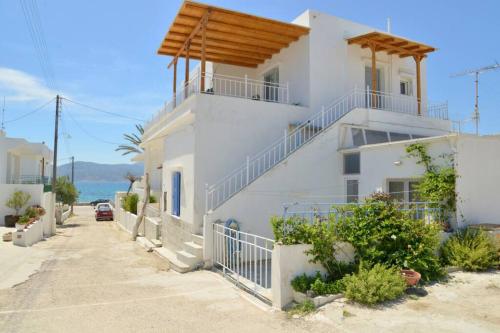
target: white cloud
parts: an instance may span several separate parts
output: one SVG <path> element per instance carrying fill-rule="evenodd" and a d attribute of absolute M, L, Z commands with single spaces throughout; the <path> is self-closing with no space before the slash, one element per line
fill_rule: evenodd
<path fill-rule="evenodd" d="M 23 102 L 41 100 L 47 100 L 54 97 L 56 93 L 44 86 L 40 79 L 25 72 L 13 69 L 12 68 L 0 67 L 0 95 L 5 95 L 9 101 L 19 102 Z"/>

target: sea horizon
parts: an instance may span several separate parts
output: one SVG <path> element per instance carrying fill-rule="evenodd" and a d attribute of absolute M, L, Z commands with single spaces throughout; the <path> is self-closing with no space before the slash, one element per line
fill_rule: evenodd
<path fill-rule="evenodd" d="M 127 191 L 129 185 L 129 181 L 116 182 L 118 181 L 90 181 L 86 180 L 84 181 L 76 181 L 75 185 L 79 193 L 78 203 L 87 203 L 96 200 L 101 199 L 114 200 L 115 192 L 120 191 Z"/>

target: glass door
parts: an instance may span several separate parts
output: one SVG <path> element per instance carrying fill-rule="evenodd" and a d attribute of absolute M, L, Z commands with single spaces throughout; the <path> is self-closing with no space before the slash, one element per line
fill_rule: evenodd
<path fill-rule="evenodd" d="M 266 101 L 279 102 L 279 68 L 275 67 L 264 74 L 264 100 Z"/>
<path fill-rule="evenodd" d="M 382 93 L 384 85 L 383 78 L 383 73 L 381 69 L 377 67 L 376 72 L 376 91 L 374 91 L 371 100 L 366 100 L 367 104 L 373 108 L 383 108 L 385 103 Z M 373 91 L 372 82 L 372 70 L 371 66 L 365 66 L 365 88 L 368 87 L 368 90 Z M 368 99 L 368 93 L 366 97 Z"/>

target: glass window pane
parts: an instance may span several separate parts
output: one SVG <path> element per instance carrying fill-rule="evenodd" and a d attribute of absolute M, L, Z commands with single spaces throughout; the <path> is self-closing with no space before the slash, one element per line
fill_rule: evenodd
<path fill-rule="evenodd" d="M 353 143 L 353 145 L 357 147 L 365 144 L 363 134 L 362 129 L 356 128 L 351 128 L 352 137 Z"/>
<path fill-rule="evenodd" d="M 387 132 L 371 130 L 365 130 L 366 140 L 367 140 L 367 144 L 371 144 L 384 143 L 388 141 L 388 139 Z"/>
<path fill-rule="evenodd" d="M 426 136 L 412 134 L 412 137 L 413 139 L 426 138 Z"/>
<path fill-rule="evenodd" d="M 344 154 L 344 174 L 359 174 L 360 172 L 360 153 L 350 153 L 348 154 Z"/>
<path fill-rule="evenodd" d="M 347 180 L 346 185 L 347 185 L 346 190 L 346 202 L 349 203 L 353 203 L 358 202 L 359 189 L 359 185 L 358 180 Z"/>
<path fill-rule="evenodd" d="M 391 142 L 406 140 L 408 140 L 410 139 L 410 135 L 408 134 L 398 133 L 390 132 L 390 136 Z"/>
<path fill-rule="evenodd" d="M 389 184 L 389 193 L 395 200 L 403 202 L 405 197 L 404 192 L 404 182 L 402 181 L 390 181 Z"/>

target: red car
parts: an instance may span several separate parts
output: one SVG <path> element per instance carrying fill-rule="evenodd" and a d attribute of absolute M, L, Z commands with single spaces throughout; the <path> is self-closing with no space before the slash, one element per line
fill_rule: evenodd
<path fill-rule="evenodd" d="M 100 204 L 96 209 L 95 213 L 95 217 L 96 221 L 104 220 L 108 220 L 112 221 L 113 219 L 113 211 L 110 205 L 108 204 Z"/>

